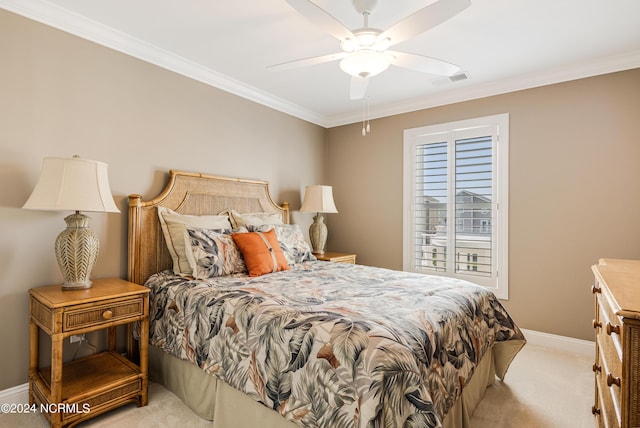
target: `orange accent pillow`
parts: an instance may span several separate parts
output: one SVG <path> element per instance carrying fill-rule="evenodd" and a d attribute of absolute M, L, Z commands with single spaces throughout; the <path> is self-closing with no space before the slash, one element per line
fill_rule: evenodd
<path fill-rule="evenodd" d="M 253 277 L 284 270 L 290 270 L 289 266 L 279 244 L 274 229 L 266 232 L 233 233 L 232 237 L 243 256 L 249 275 Z"/>

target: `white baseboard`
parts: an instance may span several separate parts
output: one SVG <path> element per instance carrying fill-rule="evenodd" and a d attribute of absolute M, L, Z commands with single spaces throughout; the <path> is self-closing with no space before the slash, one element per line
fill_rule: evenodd
<path fill-rule="evenodd" d="M 0 404 L 28 404 L 29 402 L 28 394 L 29 388 L 29 383 L 25 383 L 20 385 L 10 388 L 4 390 L 0 390 Z"/>
<path fill-rule="evenodd" d="M 578 339 L 530 330 L 522 329 L 528 343 L 532 345 L 542 346 L 561 351 L 576 354 L 581 356 L 594 357 L 595 355 L 595 342 Z"/>
<path fill-rule="evenodd" d="M 583 340 L 541 332 L 522 329 L 528 343 L 532 345 L 542 346 L 561 351 L 591 357 L 595 355 L 595 342 Z M 0 391 L 0 403 L 19 404 L 23 404 L 28 403 L 28 383 L 27 383 Z"/>

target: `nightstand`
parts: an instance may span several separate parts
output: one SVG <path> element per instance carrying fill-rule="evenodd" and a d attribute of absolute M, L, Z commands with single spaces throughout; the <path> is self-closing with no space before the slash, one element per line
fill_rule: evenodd
<path fill-rule="evenodd" d="M 93 287 L 86 289 L 63 291 L 60 284 L 30 289 L 30 347 L 29 402 L 38 406 L 53 427 L 60 427 L 80 422 L 122 405 L 133 402 L 144 407 L 148 401 L 148 327 L 149 289 L 118 278 L 93 280 Z M 63 340 L 68 337 L 103 329 L 107 329 L 107 350 L 91 356 L 63 363 Z M 39 345 L 39 328 L 51 337 L 51 367 L 40 368 L 38 359 Z M 127 324 L 127 357 L 116 352 L 116 327 Z M 131 360 L 135 354 L 132 323 L 140 321 L 139 364 Z"/>
<path fill-rule="evenodd" d="M 314 254 L 318 260 L 325 261 L 346 263 L 355 264 L 356 262 L 356 254 L 348 253 L 343 253 L 326 251 L 326 252 L 320 255 L 318 254 Z"/>

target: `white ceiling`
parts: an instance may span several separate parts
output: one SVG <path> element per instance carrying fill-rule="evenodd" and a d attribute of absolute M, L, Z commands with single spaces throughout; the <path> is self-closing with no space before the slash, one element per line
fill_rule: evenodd
<path fill-rule="evenodd" d="M 337 62 L 279 71 L 267 70 L 270 65 L 302 58 L 339 52 L 339 42 L 310 23 L 283 0 L 0 0 L 0 7 L 107 46 L 325 127 L 361 121 L 363 102 L 349 100 L 349 76 L 340 70 Z M 465 81 L 442 84 L 442 78 L 392 66 L 380 75 L 371 78 L 368 94 L 372 118 L 610 72 L 640 67 L 640 0 L 472 0 L 471 6 L 450 20 L 423 34 L 397 45 L 392 49 L 434 57 L 456 64 L 471 77 Z M 383 30 L 434 0 L 380 0 L 368 23 Z M 356 13 L 350 0 L 313 0 L 352 30 L 362 26 L 361 16 Z"/>

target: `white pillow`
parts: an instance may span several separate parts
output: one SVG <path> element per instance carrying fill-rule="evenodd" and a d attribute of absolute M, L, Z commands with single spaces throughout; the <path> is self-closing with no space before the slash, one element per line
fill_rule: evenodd
<path fill-rule="evenodd" d="M 158 206 L 158 214 L 167 247 L 171 255 L 173 262 L 173 270 L 175 274 L 187 276 L 192 275 L 193 271 L 189 264 L 186 254 L 185 242 L 184 235 L 187 227 L 191 227 L 208 229 L 231 230 L 231 224 L 227 215 L 206 215 L 200 216 L 179 214 L 169 208 Z"/>
<path fill-rule="evenodd" d="M 237 228 L 251 226 L 257 226 L 267 224 L 273 225 L 278 224 L 283 224 L 282 219 L 282 214 L 280 213 L 240 213 L 234 210 L 230 210 L 230 218 L 234 228 Z"/>

